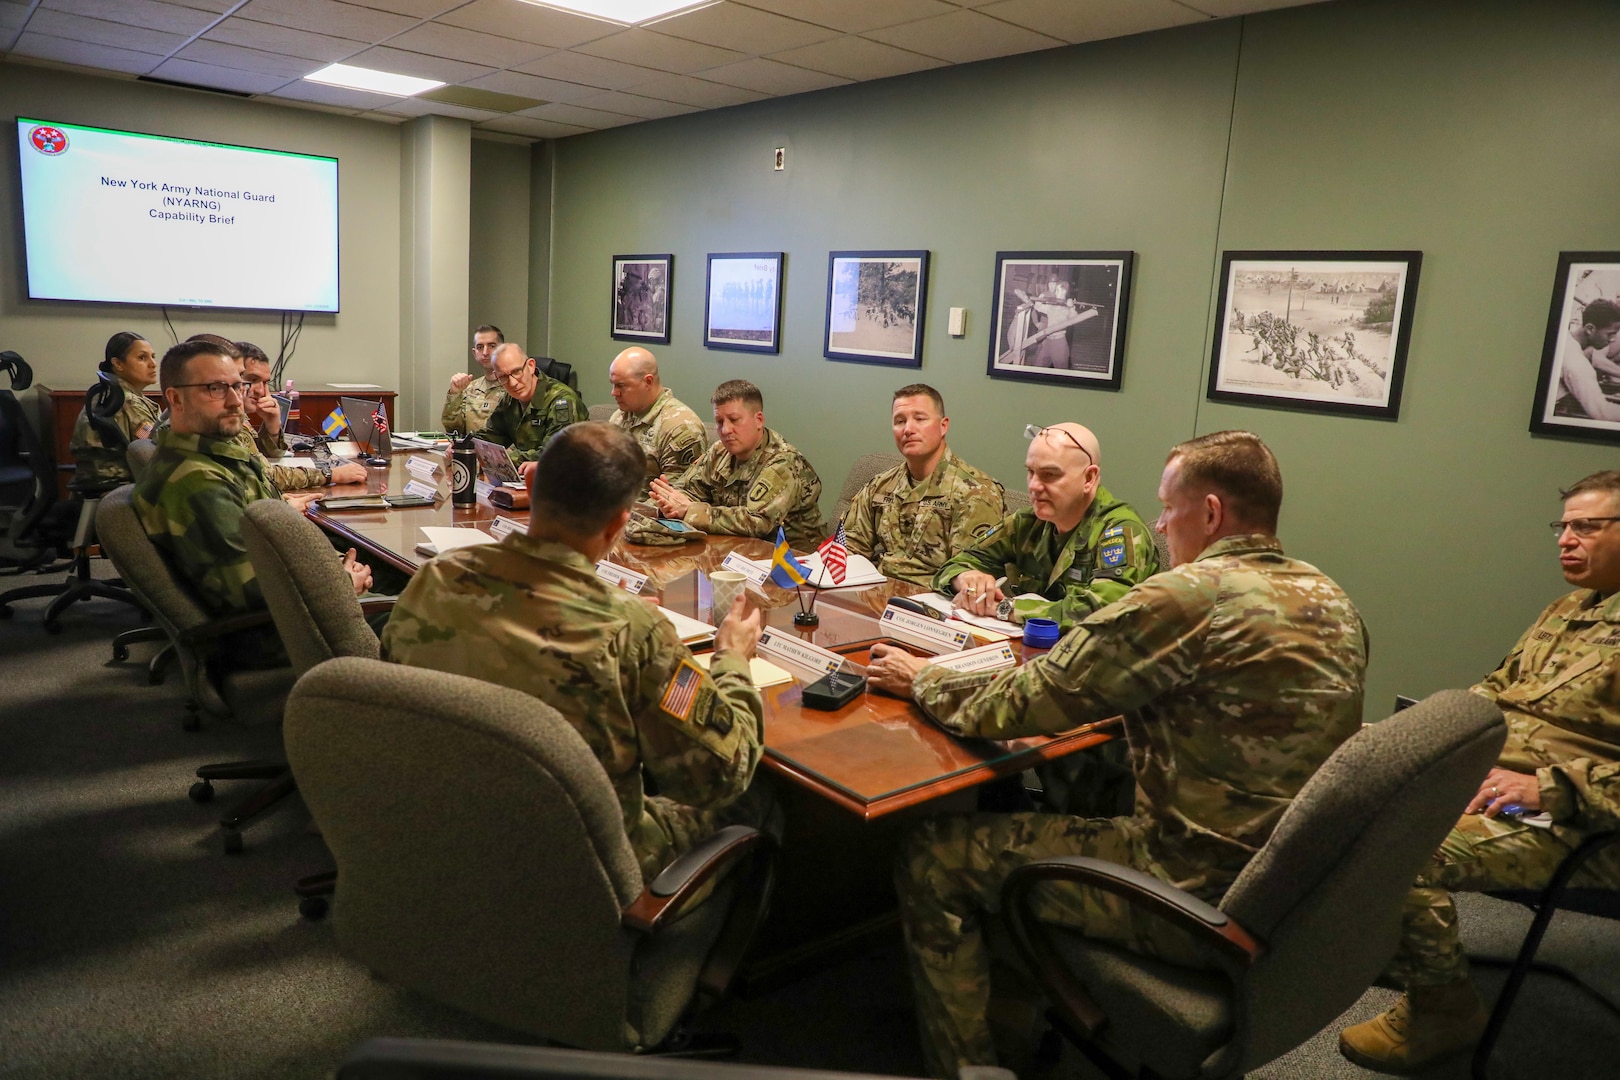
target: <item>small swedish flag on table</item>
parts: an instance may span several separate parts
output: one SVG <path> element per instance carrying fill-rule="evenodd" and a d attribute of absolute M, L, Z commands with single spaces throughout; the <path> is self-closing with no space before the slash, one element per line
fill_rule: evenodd
<path fill-rule="evenodd" d="M 773 553 L 770 581 L 785 589 L 792 588 L 809 582 L 810 570 L 794 557 L 788 545 L 783 527 L 779 525 L 777 532 L 775 549 Z"/>

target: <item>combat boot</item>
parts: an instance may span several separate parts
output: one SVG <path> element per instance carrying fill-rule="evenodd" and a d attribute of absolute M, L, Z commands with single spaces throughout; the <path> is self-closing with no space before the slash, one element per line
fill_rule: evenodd
<path fill-rule="evenodd" d="M 1466 978 L 1440 986 L 1419 986 L 1409 989 L 1391 1009 L 1369 1021 L 1344 1029 L 1339 1036 L 1340 1053 L 1354 1063 L 1379 1072 L 1401 1074 L 1416 1072 L 1473 1047 L 1482 1035 L 1489 1017 L 1470 980 Z"/>

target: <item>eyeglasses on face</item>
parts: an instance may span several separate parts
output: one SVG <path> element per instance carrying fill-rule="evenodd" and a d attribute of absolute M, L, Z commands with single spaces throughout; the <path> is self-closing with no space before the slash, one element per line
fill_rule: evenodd
<path fill-rule="evenodd" d="M 240 381 L 234 382 L 214 382 L 190 384 L 175 384 L 169 388 L 195 388 L 200 390 L 203 397 L 209 400 L 217 401 L 223 399 L 227 391 L 232 391 L 239 397 L 245 397 L 251 388 L 251 383 Z"/>
<path fill-rule="evenodd" d="M 1577 537 L 1591 537 L 1600 531 L 1609 522 L 1620 521 L 1620 517 L 1609 516 L 1607 517 L 1584 517 L 1550 522 L 1549 527 L 1556 536 L 1561 536 L 1566 528 Z"/>
<path fill-rule="evenodd" d="M 529 369 L 530 365 L 527 361 L 525 363 L 513 371 L 504 373 L 500 372 L 494 372 L 491 377 L 496 381 L 503 384 L 509 384 L 522 375 Z"/>
<path fill-rule="evenodd" d="M 1088 463 L 1095 463 L 1095 460 L 1090 453 L 1068 429 L 1057 427 L 1041 427 L 1031 424 L 1026 424 L 1023 433 L 1026 439 L 1032 441 L 1036 438 L 1044 435 L 1050 439 L 1061 442 L 1065 440 L 1083 453 L 1087 457 Z"/>

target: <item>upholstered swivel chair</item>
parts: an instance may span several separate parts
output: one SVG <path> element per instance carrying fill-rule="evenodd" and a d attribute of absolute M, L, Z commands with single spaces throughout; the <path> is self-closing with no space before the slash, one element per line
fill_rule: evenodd
<path fill-rule="evenodd" d="M 1100 860 L 1067 856 L 1028 863 L 1010 874 L 1002 893 L 1003 913 L 1018 950 L 1054 1004 L 1050 1015 L 1056 1026 L 1109 1076 L 1235 1077 L 1275 1059 L 1311 1037 L 1357 1000 L 1394 954 L 1402 904 L 1417 873 L 1431 857 L 1501 751 L 1506 729 L 1497 707 L 1471 693 L 1445 690 L 1387 720 L 1365 727 L 1343 744 L 1300 791 L 1271 837 L 1214 907 L 1150 875 Z M 1115 894 L 1143 912 L 1186 930 L 1210 955 L 1206 967 L 1195 969 L 1147 958 L 1037 920 L 1031 892 L 1047 882 L 1074 882 Z"/>
<path fill-rule="evenodd" d="M 606 404 L 588 405 L 588 420 L 593 421 L 609 421 L 618 408 L 616 404 L 610 403 Z"/>
<path fill-rule="evenodd" d="M 845 517 L 854 496 L 878 474 L 905 462 L 905 458 L 897 453 L 880 453 L 863 454 L 852 464 L 836 502 L 833 518 L 834 526 Z"/>
<path fill-rule="evenodd" d="M 1021 511 L 1031 509 L 1032 503 L 1025 489 L 1009 486 L 1004 489 L 1004 500 L 1007 514 L 1011 515 Z"/>
<path fill-rule="evenodd" d="M 283 737 L 300 791 L 339 867 L 332 916 L 339 947 L 378 975 L 483 1018 L 575 1047 L 623 1051 L 656 1048 L 690 1008 L 722 993 L 764 910 L 771 876 L 770 844 L 749 827 L 729 826 L 645 883 L 624 830 L 621 810 L 607 775 L 578 732 L 550 707 L 530 695 L 459 675 L 356 658 L 338 658 L 319 665 L 301 678 L 288 701 Z M 713 894 L 686 915 L 680 909 L 706 882 L 719 880 Z"/>
<path fill-rule="evenodd" d="M 129 464 L 133 477 L 138 482 L 156 454 L 157 449 L 154 441 L 150 439 L 138 439 L 131 441 L 126 451 L 126 459 Z"/>

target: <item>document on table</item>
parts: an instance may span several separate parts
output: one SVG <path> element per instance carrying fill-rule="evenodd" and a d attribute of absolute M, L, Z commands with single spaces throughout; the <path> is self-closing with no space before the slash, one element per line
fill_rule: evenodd
<path fill-rule="evenodd" d="M 1005 638 L 1022 636 L 1023 630 L 1020 625 L 1008 621 L 986 616 L 977 616 L 956 607 L 951 599 L 937 592 L 926 592 L 910 596 L 909 599 L 922 604 L 942 613 L 948 618 L 963 622 L 977 629 Z"/>
<path fill-rule="evenodd" d="M 416 544 L 416 551 L 421 554 L 431 556 L 459 548 L 495 543 L 495 538 L 483 530 L 472 527 L 437 527 L 423 526 L 420 531 L 427 537 L 427 541 Z"/>
<path fill-rule="evenodd" d="M 671 622 L 682 642 L 687 645 L 711 639 L 716 635 L 716 627 L 684 615 L 659 605 L 658 610 Z"/>
<path fill-rule="evenodd" d="M 810 572 L 808 582 L 821 589 L 829 591 L 840 589 L 867 587 L 880 584 L 888 579 L 866 558 L 853 552 L 848 555 L 844 582 L 834 583 L 828 570 L 822 566 L 821 557 L 815 553 L 796 557 Z M 769 574 L 773 565 L 771 559 L 745 560 Z"/>
<path fill-rule="evenodd" d="M 789 672 L 757 656 L 750 659 L 750 674 L 753 685 L 760 689 L 793 682 L 793 677 Z M 705 670 L 709 670 L 713 655 L 712 653 L 694 655 L 694 661 Z"/>
<path fill-rule="evenodd" d="M 354 390 L 367 389 L 382 389 L 381 384 L 359 383 L 345 383 L 334 382 L 325 384 L 334 389 Z"/>

